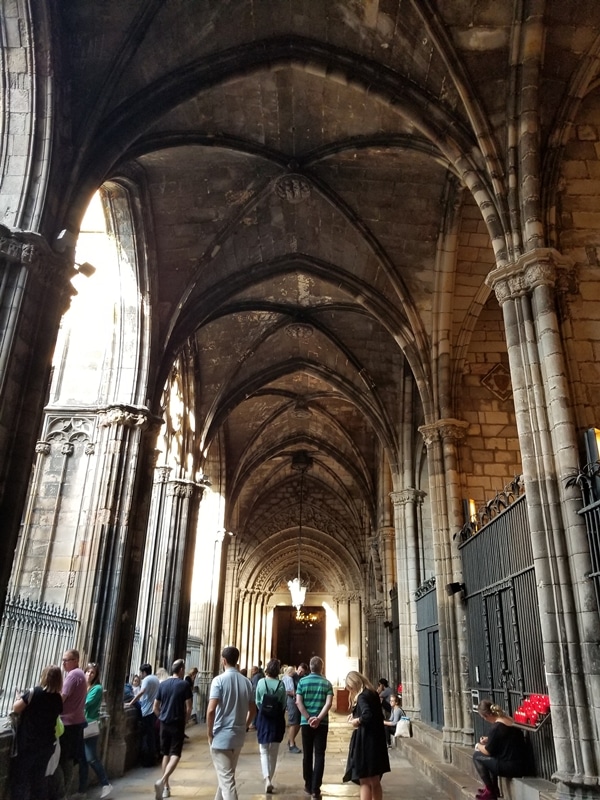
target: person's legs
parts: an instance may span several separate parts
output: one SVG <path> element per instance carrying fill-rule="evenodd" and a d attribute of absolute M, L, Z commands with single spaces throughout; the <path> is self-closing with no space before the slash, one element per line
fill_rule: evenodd
<path fill-rule="evenodd" d="M 97 753 L 97 748 L 99 741 L 99 736 L 95 736 L 84 740 L 86 767 L 89 764 L 96 774 L 101 785 L 104 786 L 109 785 L 109 781 L 103 765 L 99 759 Z M 87 787 L 87 769 L 86 772 L 86 780 L 85 787 Z M 80 773 L 80 786 L 81 784 L 81 771 Z"/>
<path fill-rule="evenodd" d="M 380 776 L 373 776 L 359 780 L 360 788 L 360 800 L 382 800 L 382 790 Z"/>
<path fill-rule="evenodd" d="M 303 750 L 303 771 L 304 787 L 306 792 L 312 794 L 313 790 L 313 752 L 314 730 L 308 725 L 302 725 L 301 730 Z"/>
<path fill-rule="evenodd" d="M 296 738 L 300 730 L 300 724 L 289 725 L 288 740 L 288 745 L 290 749 L 297 748 Z"/>
<path fill-rule="evenodd" d="M 263 779 L 267 780 L 266 779 L 271 777 L 268 750 L 269 744 L 259 744 L 259 749 L 261 766 Z"/>
<path fill-rule="evenodd" d="M 498 797 L 499 792 L 498 785 L 498 764 L 497 760 L 491 756 L 487 756 L 476 750 L 473 756 L 473 763 L 478 774 L 491 796 Z"/>
<path fill-rule="evenodd" d="M 235 779 L 235 771 L 241 749 L 231 750 L 220 750 L 211 748 L 210 752 L 217 776 L 218 784 L 218 789 L 214 800 L 237 800 L 237 789 Z"/>
<path fill-rule="evenodd" d="M 320 725 L 314 731 L 314 755 L 315 753 L 314 761 L 313 776 L 312 793 L 315 795 L 320 795 L 325 765 L 325 755 L 327 743 L 328 729 L 328 725 Z"/>
<path fill-rule="evenodd" d="M 269 777 L 273 779 L 276 769 L 280 742 L 272 742 L 267 745 L 267 753 L 269 769 Z"/>

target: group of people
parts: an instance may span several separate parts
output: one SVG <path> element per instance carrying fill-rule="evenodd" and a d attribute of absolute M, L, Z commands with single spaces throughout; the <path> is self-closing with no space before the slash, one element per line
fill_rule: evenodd
<path fill-rule="evenodd" d="M 75 764 L 79 764 L 79 790 L 73 797 L 84 797 L 87 787 L 90 765 L 96 773 L 102 787 L 100 797 L 109 798 L 113 790 L 97 752 L 100 733 L 99 722 L 103 690 L 100 682 L 99 667 L 96 663 L 89 663 L 84 671 L 79 666 L 79 651 L 72 649 L 65 652 L 62 659 L 64 674 L 57 665 L 50 665 L 44 668 L 39 685 L 23 693 L 14 703 L 13 712 L 17 720 L 16 737 L 16 752 L 11 765 L 11 800 L 62 800 L 69 792 Z M 59 759 L 52 758 L 59 751 Z"/>
<path fill-rule="evenodd" d="M 216 800 L 237 800 L 235 773 L 238 760 L 251 721 L 255 720 L 265 792 L 272 793 L 279 749 L 286 730 L 285 713 L 287 709 L 289 730 L 288 747 L 291 752 L 301 752 L 304 792 L 314 800 L 320 800 L 329 727 L 329 716 L 334 694 L 332 683 L 323 675 L 323 660 L 317 656 L 312 657 L 309 665 L 301 665 L 297 671 L 288 668 L 280 680 L 281 663 L 276 658 L 269 661 L 255 685 L 237 669 L 239 650 L 231 645 L 222 651 L 223 672 L 212 680 L 207 713 L 207 732 L 211 755 L 219 785 Z M 368 679 L 353 670 L 347 677 L 346 687 L 349 691 L 352 710 L 348 719 L 353 728 L 344 780 L 353 781 L 360 785 L 361 800 L 381 800 L 381 776 L 390 770 L 385 737 L 384 719 L 379 695 Z M 301 733 L 302 751 L 295 744 L 297 727 Z"/>
<path fill-rule="evenodd" d="M 272 658 L 255 684 L 238 670 L 239 650 L 231 645 L 222 650 L 222 672 L 211 681 L 206 718 L 208 742 L 218 782 L 217 800 L 237 800 L 235 771 L 251 720 L 255 721 L 265 793 L 272 793 L 280 745 L 285 735 L 287 711 L 289 752 L 303 753 L 302 770 L 305 793 L 315 800 L 320 800 L 324 772 L 330 711 L 334 695 L 333 686 L 323 674 L 323 660 L 316 656 L 296 671 L 288 668 L 280 679 L 281 664 Z M 101 798 L 109 798 L 113 790 L 98 754 L 100 708 L 103 694 L 97 663 L 89 663 L 84 672 L 79 666 L 79 651 L 72 649 L 63 654 L 64 677 L 59 666 L 49 665 L 43 670 L 39 685 L 23 693 L 12 709 L 18 720 L 15 755 L 11 771 L 11 800 L 60 800 L 68 795 L 75 764 L 79 764 L 79 792 L 72 797 L 85 797 L 90 765 L 101 783 Z M 184 659 L 174 661 L 170 676 L 161 682 L 148 663 L 141 666 L 139 690 L 129 704 L 138 703 L 141 714 L 142 757 L 150 767 L 156 757 L 157 744 L 162 756 L 162 772 L 154 787 L 156 800 L 171 796 L 170 780 L 181 758 L 186 726 L 191 718 L 194 676 L 186 675 Z M 377 689 L 358 671 L 350 671 L 346 678 L 352 731 L 344 779 L 360 785 L 360 800 L 382 800 L 381 777 L 391 769 L 386 744 L 386 731 L 394 727 L 402 711 L 397 695 L 392 692 L 385 696 L 391 709 L 387 720 L 384 712 L 380 682 Z M 477 709 L 491 729 L 475 746 L 474 765 L 485 786 L 477 794 L 478 800 L 495 800 L 499 795 L 498 776 L 515 777 L 526 773 L 524 735 L 500 707 L 484 699 Z M 302 751 L 296 745 L 297 732 L 301 732 Z M 156 740 L 156 719 L 160 736 Z"/>

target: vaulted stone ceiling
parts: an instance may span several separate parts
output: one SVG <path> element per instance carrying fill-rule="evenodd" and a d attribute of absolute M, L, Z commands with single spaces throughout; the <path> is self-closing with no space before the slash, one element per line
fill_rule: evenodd
<path fill-rule="evenodd" d="M 550 102 L 541 110 L 541 138 L 549 138 L 580 55 L 593 52 L 600 14 L 596 0 L 564 0 L 539 4 L 489 0 L 106 0 L 101 3 L 62 1 L 56 7 L 68 60 L 64 66 L 71 93 L 67 115 L 78 146 L 75 163 L 63 165 L 62 208 L 50 226 L 75 228 L 90 193 L 105 179 L 137 185 L 146 234 L 157 356 L 156 398 L 175 354 L 191 341 L 198 359 L 199 449 L 203 451 L 219 436 L 225 447 L 232 524 L 243 534 L 243 551 L 261 553 L 266 540 L 279 552 L 273 575 L 293 560 L 300 477 L 290 467 L 294 451 L 308 451 L 314 463 L 306 475 L 306 567 L 314 584 L 330 589 L 359 585 L 366 556 L 366 533 L 377 528 L 375 477 L 383 457 L 395 475 L 407 372 L 413 372 L 419 390 L 412 427 L 456 410 L 456 396 L 442 409 L 434 353 L 446 334 L 456 348 L 468 341 L 474 317 L 490 295 L 483 282 L 494 260 L 489 233 L 499 258 L 523 246 L 510 232 L 508 123 L 521 99 L 511 93 L 511 54 L 524 21 L 531 36 L 533 11 L 517 18 L 521 6 L 545 6 L 546 36 L 544 87 Z M 478 256 L 441 267 L 437 241 L 449 215 L 463 203 L 473 211 L 457 233 L 478 235 Z M 478 213 L 466 186 L 486 213 L 488 229 L 475 221 Z M 255 580 L 270 586 L 276 578 L 265 573 Z"/>

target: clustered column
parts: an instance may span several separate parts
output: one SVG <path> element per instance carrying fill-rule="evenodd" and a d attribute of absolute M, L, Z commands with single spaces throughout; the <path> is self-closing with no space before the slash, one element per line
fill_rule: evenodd
<path fill-rule="evenodd" d="M 401 672 L 400 677 L 403 687 L 402 705 L 404 709 L 414 712 L 420 709 L 418 663 L 418 643 L 416 625 L 415 593 L 422 580 L 418 543 L 418 510 L 426 494 L 414 488 L 408 488 L 398 492 L 391 492 L 390 497 L 393 503 L 396 533 L 396 565 L 398 580 L 398 598 L 399 630 L 401 661 Z"/>
<path fill-rule="evenodd" d="M 569 262 L 553 249 L 537 249 L 524 255 L 514 264 L 498 268 L 488 275 L 487 282 L 494 290 L 503 310 L 533 549 L 548 684 L 552 707 L 552 720 L 558 768 L 559 797 L 571 797 L 573 787 L 585 797 L 586 786 L 598 784 L 598 748 L 596 719 L 600 708 L 599 661 L 597 657 L 600 631 L 592 584 L 586 577 L 591 568 L 585 530 L 577 511 L 580 506 L 579 493 L 566 487 L 566 479 L 578 470 L 578 451 L 572 402 L 557 310 L 557 289 L 568 284 Z"/>
<path fill-rule="evenodd" d="M 46 394 L 55 342 L 62 315 L 67 309 L 74 289 L 69 281 L 75 273 L 72 263 L 53 252 L 42 237 L 34 233 L 14 231 L 0 225 L 0 399 L 0 519 L 2 523 L 2 535 L 0 539 L 0 614 L 3 607 L 25 500 L 36 438 L 39 432 L 42 410 Z"/>
<path fill-rule="evenodd" d="M 454 596 L 448 597 L 443 588 L 449 583 L 463 580 L 459 554 L 452 540 L 452 533 L 460 528 L 462 521 L 462 508 L 458 467 L 457 441 L 464 437 L 467 426 L 466 422 L 454 419 L 443 419 L 420 428 L 428 450 L 428 461 L 430 476 L 432 519 L 434 535 L 434 554 L 435 572 L 438 589 L 436 593 L 440 636 L 440 650 L 444 712 L 444 739 L 445 757 L 451 761 L 451 744 L 469 744 L 472 732 L 470 721 L 470 705 L 467 700 L 468 688 L 468 662 L 463 609 Z"/>

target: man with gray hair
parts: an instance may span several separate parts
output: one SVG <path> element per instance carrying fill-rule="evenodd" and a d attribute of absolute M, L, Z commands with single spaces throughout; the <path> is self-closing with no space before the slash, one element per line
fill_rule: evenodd
<path fill-rule="evenodd" d="M 251 681 L 237 670 L 239 651 L 234 645 L 223 648 L 222 655 L 223 672 L 214 678 L 211 684 L 206 718 L 208 739 L 212 761 L 216 771 L 218 784 L 215 800 L 238 800 L 235 772 L 240 753 L 245 740 L 246 729 L 256 710 Z"/>

